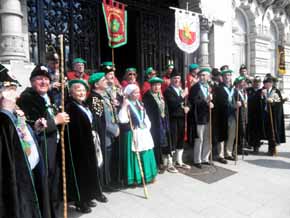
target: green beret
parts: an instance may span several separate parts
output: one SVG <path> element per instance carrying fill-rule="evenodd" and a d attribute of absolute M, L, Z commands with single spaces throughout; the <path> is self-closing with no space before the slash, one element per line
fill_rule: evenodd
<path fill-rule="evenodd" d="M 73 64 L 80 63 L 86 64 L 87 63 L 84 59 L 80 58 L 76 58 L 73 60 Z"/>
<path fill-rule="evenodd" d="M 221 75 L 227 74 L 228 73 L 232 74 L 234 72 L 232 70 L 228 69 L 221 71 Z"/>
<path fill-rule="evenodd" d="M 89 81 L 88 79 L 89 84 L 93 85 L 94 84 L 104 77 L 105 75 L 105 73 L 103 72 L 96 72 L 92 74 L 89 78 Z"/>
<path fill-rule="evenodd" d="M 145 75 L 148 75 L 154 70 L 153 67 L 149 67 L 147 68 L 145 73 L 147 74 Z"/>
<path fill-rule="evenodd" d="M 126 72 L 132 71 L 136 72 L 136 68 L 132 67 L 128 67 L 130 68 L 126 68 L 125 72 L 128 73 Z"/>
<path fill-rule="evenodd" d="M 208 68 L 203 68 L 199 70 L 198 74 L 204 72 L 208 73 L 209 75 L 211 72 L 212 71 Z"/>
<path fill-rule="evenodd" d="M 76 79 L 74 80 L 70 80 L 68 83 L 69 88 L 71 88 L 73 84 L 79 84 L 77 83 L 82 84 L 83 84 L 88 92 L 89 88 L 89 87 L 86 81 L 81 79 Z"/>
<path fill-rule="evenodd" d="M 174 68 L 174 65 L 172 64 L 168 64 L 167 66 L 167 70 L 169 68 Z"/>
<path fill-rule="evenodd" d="M 163 81 L 161 78 L 157 77 L 152 77 L 148 82 L 152 84 L 157 83 L 162 83 Z"/>
<path fill-rule="evenodd" d="M 200 67 L 199 66 L 198 64 L 190 64 L 189 67 L 189 71 L 191 71 Z"/>
<path fill-rule="evenodd" d="M 241 76 L 237 77 L 234 81 L 234 84 L 237 84 L 241 82 L 242 81 L 246 80 L 247 79 L 243 76 Z"/>
<path fill-rule="evenodd" d="M 112 62 L 111 61 L 108 61 L 104 62 L 100 65 L 103 67 L 108 66 L 109 67 L 113 67 L 114 66 Z"/>

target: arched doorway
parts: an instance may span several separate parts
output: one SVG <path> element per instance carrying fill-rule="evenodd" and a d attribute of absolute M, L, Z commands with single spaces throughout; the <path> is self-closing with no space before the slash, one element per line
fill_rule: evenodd
<path fill-rule="evenodd" d="M 245 64 L 247 67 L 249 64 L 247 59 L 248 49 L 248 28 L 245 15 L 243 14 L 241 10 L 237 9 L 236 8 L 235 14 L 235 18 L 233 22 L 232 30 L 233 30 L 232 34 L 233 40 L 233 59 L 232 61 L 233 65 L 232 67 L 234 71 L 238 73 L 241 64 Z"/>

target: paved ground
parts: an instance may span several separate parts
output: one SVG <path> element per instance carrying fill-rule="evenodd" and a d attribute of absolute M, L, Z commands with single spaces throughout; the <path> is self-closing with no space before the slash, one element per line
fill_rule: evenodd
<path fill-rule="evenodd" d="M 72 208 L 69 213 L 69 218 L 178 218 L 290 218 L 290 147 L 289 138 L 290 134 L 288 132 L 288 144 L 279 147 L 279 152 L 278 157 L 258 156 L 246 156 L 244 161 L 240 160 L 235 167 L 234 161 L 227 165 L 218 165 L 237 172 L 236 174 L 211 184 L 205 183 L 182 174 L 171 174 L 167 173 L 158 176 L 156 183 L 148 186 L 150 198 L 147 200 L 143 198 L 143 192 L 142 188 L 128 189 L 116 193 L 106 194 L 110 201 L 105 204 L 99 203 L 92 213 L 85 215 L 75 212 Z M 262 151 L 266 151 L 266 146 L 262 146 Z"/>

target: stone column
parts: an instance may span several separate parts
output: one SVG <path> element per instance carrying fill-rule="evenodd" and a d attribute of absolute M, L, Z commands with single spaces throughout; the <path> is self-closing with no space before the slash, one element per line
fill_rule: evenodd
<path fill-rule="evenodd" d="M 199 63 L 201 67 L 209 67 L 209 31 L 210 27 L 209 22 L 207 18 L 202 17 L 200 21 L 200 31 L 201 37 L 200 42 L 199 59 Z"/>
<path fill-rule="evenodd" d="M 0 22 L 1 27 L 0 40 L 0 62 L 9 62 L 12 60 L 24 60 L 25 58 L 24 43 L 24 39 L 22 31 L 22 23 L 23 15 L 21 11 L 21 4 L 20 0 L 1 0 L 0 18 L 1 24 Z"/>

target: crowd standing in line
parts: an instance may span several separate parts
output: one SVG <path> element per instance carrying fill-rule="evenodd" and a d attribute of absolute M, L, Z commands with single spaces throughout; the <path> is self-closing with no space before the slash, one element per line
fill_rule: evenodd
<path fill-rule="evenodd" d="M 283 104 L 287 99 L 283 98 L 279 89 L 275 86 L 276 78 L 268 73 L 263 80 L 259 76 L 251 77 L 245 65 L 242 65 L 238 77 L 233 79 L 233 72 L 226 64 L 220 68 L 201 68 L 197 63 L 190 64 L 183 89 L 181 73 L 173 64 L 167 65 L 165 75 L 159 75 L 153 67 L 147 67 L 145 82 L 142 87 L 137 81 L 137 69 L 130 66 L 125 70 L 123 80 L 120 84 L 115 75 L 116 68 L 111 61 L 103 62 L 99 71 L 90 75 L 85 72 L 86 60 L 77 57 L 73 61 L 73 70 L 66 73 L 65 113 L 60 111 L 61 99 L 59 67 L 59 56 L 53 51 L 47 57 L 47 65 L 38 64 L 31 73 L 30 78 L 31 87 L 26 88 L 18 98 L 16 90 L 20 84 L 8 69 L 0 64 L 0 217 L 26 218 L 31 217 L 53 218 L 60 217 L 60 204 L 62 200 L 60 140 L 60 126 L 65 124 L 66 164 L 66 175 L 69 179 L 67 191 L 69 201 L 80 213 L 89 213 L 96 204 L 95 200 L 105 203 L 109 201 L 103 193 L 116 191 L 129 186 L 136 186 L 142 184 L 142 174 L 136 153 L 139 152 L 145 183 L 155 183 L 158 173 L 177 173 L 178 169 L 189 170 L 193 167 L 201 169 L 206 165 L 214 165 L 210 158 L 223 164 L 236 160 L 238 155 L 247 155 L 250 148 L 254 154 L 258 154 L 263 139 L 268 141 L 268 155 L 272 156 L 276 155 L 278 145 L 285 142 L 285 133 Z M 187 163 L 184 159 L 185 138 L 193 149 L 192 158 L 193 165 Z"/>

